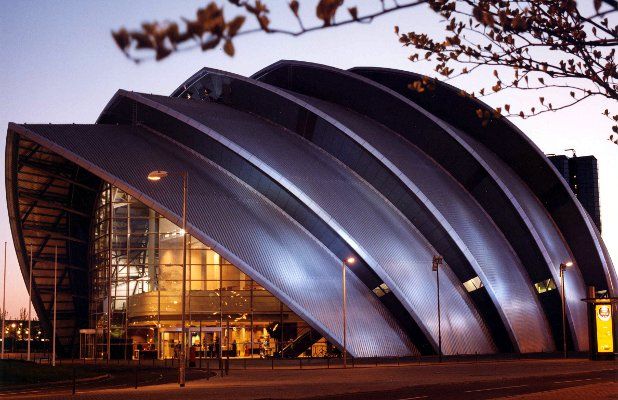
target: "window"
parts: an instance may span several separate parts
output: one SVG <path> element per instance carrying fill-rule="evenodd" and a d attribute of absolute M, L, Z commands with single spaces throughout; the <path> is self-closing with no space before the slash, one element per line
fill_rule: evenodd
<path fill-rule="evenodd" d="M 463 283 L 464 286 L 467 291 L 470 292 L 476 291 L 484 286 L 482 282 L 478 276 L 475 277 Z"/>
<path fill-rule="evenodd" d="M 384 283 L 380 284 L 380 285 L 373 289 L 373 292 L 379 297 L 381 297 L 389 293 L 390 293 L 390 288 Z"/>
<path fill-rule="evenodd" d="M 551 278 L 535 283 L 535 287 L 538 293 L 540 294 L 553 290 L 557 289 L 556 288 L 555 282 Z"/>
<path fill-rule="evenodd" d="M 174 342 L 179 340 L 181 321 L 183 262 L 183 245 L 181 228 L 118 188 L 107 183 L 100 194 L 92 232 L 93 245 L 90 251 L 90 269 L 92 282 L 90 304 L 91 327 L 97 327 L 97 354 L 104 354 L 106 343 L 104 338 L 110 314 L 110 332 L 114 339 L 109 342 L 124 350 L 123 340 L 129 343 L 146 343 L 156 347 L 159 358 L 174 357 Z M 307 332 L 313 332 L 307 324 L 269 292 L 207 245 L 188 234 L 187 239 L 187 295 L 186 310 L 191 326 L 192 343 L 201 346 L 203 352 L 222 355 L 231 352 L 233 356 L 246 357 L 259 354 L 272 356 L 284 351 L 282 344 L 294 341 Z M 108 314 L 108 300 L 111 300 L 111 309 Z M 316 333 L 315 342 L 322 337 Z M 107 296 L 111 286 L 111 299 Z"/>

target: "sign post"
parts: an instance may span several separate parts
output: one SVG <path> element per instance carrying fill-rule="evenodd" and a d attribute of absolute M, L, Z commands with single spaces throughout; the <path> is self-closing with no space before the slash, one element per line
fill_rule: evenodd
<path fill-rule="evenodd" d="M 612 307 L 611 303 L 608 301 L 601 303 L 596 303 L 595 306 L 596 339 L 597 345 L 596 351 L 599 353 L 608 353 L 613 354 L 614 350 L 613 330 L 612 321 L 613 323 Z"/>
<path fill-rule="evenodd" d="M 613 306 L 618 302 L 618 297 L 611 298 L 606 295 L 601 297 L 597 297 L 593 287 L 589 287 L 588 297 L 582 300 L 589 304 L 588 308 L 589 316 L 590 355 L 591 360 L 613 360 L 615 356 L 614 353 L 615 349 L 614 320 Z"/>

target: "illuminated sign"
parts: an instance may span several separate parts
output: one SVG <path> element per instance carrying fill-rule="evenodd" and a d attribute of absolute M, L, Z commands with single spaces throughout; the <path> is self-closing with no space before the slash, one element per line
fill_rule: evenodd
<path fill-rule="evenodd" d="M 597 330 L 597 351 L 605 353 L 613 352 L 613 343 L 612 320 L 612 309 L 610 304 L 597 304 L 595 307 L 595 318 Z"/>

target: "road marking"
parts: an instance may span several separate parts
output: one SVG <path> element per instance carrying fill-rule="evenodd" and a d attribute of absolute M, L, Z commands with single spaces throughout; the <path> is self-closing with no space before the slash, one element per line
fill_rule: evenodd
<path fill-rule="evenodd" d="M 410 397 L 401 399 L 398 400 L 407 400 L 420 399 L 430 397 L 427 395 L 423 396 Z"/>
<path fill-rule="evenodd" d="M 18 391 L 4 392 L 0 393 L 3 395 L 12 395 L 26 393 L 37 393 L 41 391 L 42 390 L 26 390 L 22 391 Z"/>
<path fill-rule="evenodd" d="M 491 388 L 484 389 L 470 390 L 464 392 L 466 393 L 479 392 L 497 390 L 514 388 L 525 387 L 529 385 L 513 385 L 515 386 L 510 386 Z"/>
<path fill-rule="evenodd" d="M 578 379 L 574 380 L 558 381 L 552 382 L 556 384 L 563 383 L 579 382 L 584 381 L 598 380 L 603 379 L 600 377 L 596 377 L 598 378 L 594 378 Z"/>

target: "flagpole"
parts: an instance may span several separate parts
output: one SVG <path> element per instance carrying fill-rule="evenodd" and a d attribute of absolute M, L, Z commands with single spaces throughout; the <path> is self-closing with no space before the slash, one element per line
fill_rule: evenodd
<path fill-rule="evenodd" d="M 28 321 L 28 333 L 27 356 L 27 361 L 31 361 L 31 324 L 32 318 L 31 320 L 32 298 L 32 286 L 33 264 L 33 247 L 30 243 L 30 260 L 29 283 L 29 298 Z"/>
<path fill-rule="evenodd" d="M 52 347 L 52 366 L 55 366 L 56 360 L 56 319 L 57 315 L 56 311 L 57 299 L 57 246 L 55 246 L 54 267 L 54 290 L 53 313 L 53 324 Z"/>
<path fill-rule="evenodd" d="M 2 312 L 2 331 L 1 336 L 2 340 L 1 359 L 4 359 L 5 339 L 5 329 L 6 309 L 5 305 L 6 283 L 6 269 L 7 265 L 6 262 L 7 242 L 4 242 L 4 261 L 3 284 L 3 289 Z"/>

